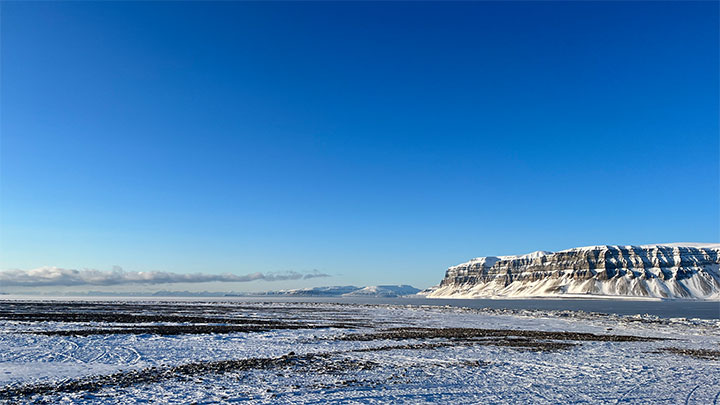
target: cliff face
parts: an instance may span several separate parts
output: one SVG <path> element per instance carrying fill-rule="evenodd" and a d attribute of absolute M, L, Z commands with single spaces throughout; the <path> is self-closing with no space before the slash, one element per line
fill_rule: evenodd
<path fill-rule="evenodd" d="M 481 257 L 449 268 L 440 285 L 431 289 L 427 296 L 431 298 L 464 298 L 498 296 L 515 297 L 573 295 L 588 295 L 670 298 L 720 299 L 720 244 L 672 244 L 668 245 L 627 246 L 597 246 L 571 249 L 558 252 L 537 252 L 520 256 Z"/>

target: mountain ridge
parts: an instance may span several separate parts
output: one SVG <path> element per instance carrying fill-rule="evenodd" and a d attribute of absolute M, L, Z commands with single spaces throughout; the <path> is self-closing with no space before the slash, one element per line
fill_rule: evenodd
<path fill-rule="evenodd" d="M 556 252 L 538 251 L 523 255 L 479 257 L 448 268 L 444 278 L 439 285 L 426 290 L 422 294 L 429 298 L 497 298 L 594 296 L 628 298 L 689 299 L 720 300 L 720 243 L 666 243 L 646 245 L 602 245 L 573 248 Z"/>

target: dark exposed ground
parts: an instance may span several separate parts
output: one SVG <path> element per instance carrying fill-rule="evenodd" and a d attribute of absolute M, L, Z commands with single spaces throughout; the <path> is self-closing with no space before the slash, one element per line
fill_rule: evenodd
<path fill-rule="evenodd" d="M 239 318 L 196 316 L 185 316 L 161 314 L 141 315 L 122 313 L 99 313 L 79 312 L 57 313 L 31 313 L 0 311 L 0 320 L 25 321 L 40 322 L 44 321 L 57 322 L 97 322 L 130 323 L 166 322 L 183 323 L 215 323 L 238 324 L 273 324 L 278 322 L 259 318 Z"/>
<path fill-rule="evenodd" d="M 286 324 L 278 322 L 273 324 L 255 325 L 157 325 L 128 328 L 93 328 L 83 329 L 42 331 L 22 332 L 26 334 L 30 334 L 52 336 L 83 336 L 100 335 L 123 334 L 133 334 L 140 335 L 147 334 L 162 335 L 166 336 L 171 335 L 196 334 L 217 334 L 240 333 L 261 332 L 284 329 L 286 330 L 295 329 L 314 329 L 332 327 L 345 327 L 341 325 L 308 325 Z"/>
<path fill-rule="evenodd" d="M 445 347 L 470 346 L 493 346 L 513 348 L 518 350 L 539 351 L 551 351 L 568 349 L 577 345 L 577 343 L 546 341 L 542 341 L 520 338 L 513 339 L 501 338 L 503 339 L 485 340 L 475 339 L 471 340 L 435 342 L 373 347 L 353 350 L 353 352 L 366 352 L 396 350 L 416 350 L 433 349 Z"/>
<path fill-rule="evenodd" d="M 183 302 L 178 303 L 166 302 L 125 302 L 121 303 L 117 302 L 2 302 L 0 313 L 0 320 L 17 313 L 42 314 L 37 316 L 50 316 L 55 313 L 64 316 L 71 314 L 83 314 L 87 316 L 98 316 L 132 314 L 129 316 L 150 315 L 157 317 L 194 316 L 201 314 L 205 316 L 221 316 L 253 313 L 274 303 L 270 302 L 259 302 L 251 304 L 235 304 L 229 305 L 222 303 L 195 303 L 188 305 Z M 281 307 L 273 308 L 273 312 L 283 312 L 288 314 L 299 315 L 325 313 L 332 313 L 341 314 L 343 311 L 318 305 L 308 305 L 307 303 L 295 305 L 285 303 Z M 338 307 L 350 306 L 350 304 L 333 304 Z"/>
<path fill-rule="evenodd" d="M 637 342 L 659 340 L 665 339 L 636 336 L 622 335 L 600 335 L 588 333 L 569 332 L 499 329 L 455 328 L 394 328 L 378 332 L 344 335 L 337 338 L 338 340 L 361 341 L 384 340 L 425 339 L 435 338 L 456 339 L 499 338 L 506 338 L 513 337 L 531 339 L 590 341 Z"/>
<path fill-rule="evenodd" d="M 355 318 L 346 318 L 338 312 L 335 316 L 327 316 L 336 311 L 325 308 L 315 308 L 304 306 L 279 308 L 273 311 L 274 319 L 268 319 L 255 315 L 258 306 L 193 305 L 191 309 L 192 314 L 177 314 L 185 311 L 190 312 L 186 306 L 162 304 L 126 304 L 56 303 L 11 303 L 3 305 L 0 311 L 0 320 L 24 322 L 94 323 L 133 324 L 132 328 L 122 325 L 82 325 L 75 329 L 32 330 L 24 333 L 51 336 L 82 336 L 120 334 L 145 334 L 168 335 L 195 334 L 223 334 L 280 330 L 332 328 L 353 328 L 369 326 L 369 321 Z M 153 323 L 156 325 L 137 325 L 143 323 Z M 328 317 L 334 320 L 328 323 Z"/>
<path fill-rule="evenodd" d="M 350 326 L 359 327 L 369 326 L 373 321 L 366 318 L 358 317 L 358 313 L 319 306 L 305 305 L 284 305 L 280 307 L 272 307 L 272 316 L 269 318 L 257 313 L 262 311 L 267 312 L 269 303 L 258 303 L 251 305 L 201 304 L 185 305 L 181 303 L 116 303 L 56 302 L 3 302 L 0 306 L 0 320 L 35 322 L 61 322 L 158 323 L 194 323 L 256 325 L 276 325 L 281 318 L 283 325 L 312 323 L 316 320 L 326 323 L 328 319 Z"/>
<path fill-rule="evenodd" d="M 671 347 L 667 347 L 665 348 L 661 348 L 652 353 L 661 353 L 665 352 L 687 356 L 701 359 L 710 360 L 720 360 L 720 350 L 696 349 L 690 349 Z"/>

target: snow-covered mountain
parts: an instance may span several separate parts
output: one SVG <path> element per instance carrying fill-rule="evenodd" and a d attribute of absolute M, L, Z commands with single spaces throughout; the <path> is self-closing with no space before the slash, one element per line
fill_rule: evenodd
<path fill-rule="evenodd" d="M 447 269 L 445 277 L 439 285 L 421 293 L 429 298 L 529 297 L 568 296 L 584 297 L 590 295 L 613 297 L 676 298 L 720 300 L 720 244 L 672 243 L 665 244 L 634 246 L 593 246 L 576 248 L 557 252 L 540 251 L 518 256 L 479 257 Z"/>
<path fill-rule="evenodd" d="M 359 297 L 396 297 L 415 294 L 421 290 L 408 285 L 382 285 L 380 286 L 369 286 L 365 287 L 347 286 L 318 287 L 301 289 L 285 290 L 266 293 L 269 295 L 309 296 L 343 296 L 350 297 L 354 296 Z"/>
<path fill-rule="evenodd" d="M 420 290 L 409 285 L 381 285 L 379 286 L 369 286 L 345 294 L 342 296 L 362 296 L 385 297 L 396 297 L 417 294 Z"/>
<path fill-rule="evenodd" d="M 305 296 L 341 296 L 359 289 L 362 287 L 350 286 L 328 286 L 326 287 L 318 287 L 272 291 L 264 293 L 264 295 L 276 295 Z"/>

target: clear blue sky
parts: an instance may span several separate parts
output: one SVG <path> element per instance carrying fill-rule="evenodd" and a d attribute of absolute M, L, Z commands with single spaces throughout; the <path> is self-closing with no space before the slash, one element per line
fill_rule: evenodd
<path fill-rule="evenodd" d="M 710 242 L 719 240 L 718 2 L 618 2 L 341 3 L 43 2 L 2 2 L 1 269 L 29 269 L 44 266 L 86 268 L 221 273 L 322 271 L 334 277 L 287 283 L 246 283 L 231 288 L 254 290 L 325 284 L 374 284 L 407 283 L 422 287 L 438 283 L 447 266 L 478 256 L 522 253 L 597 244 L 636 244 L 676 241 Z"/>

